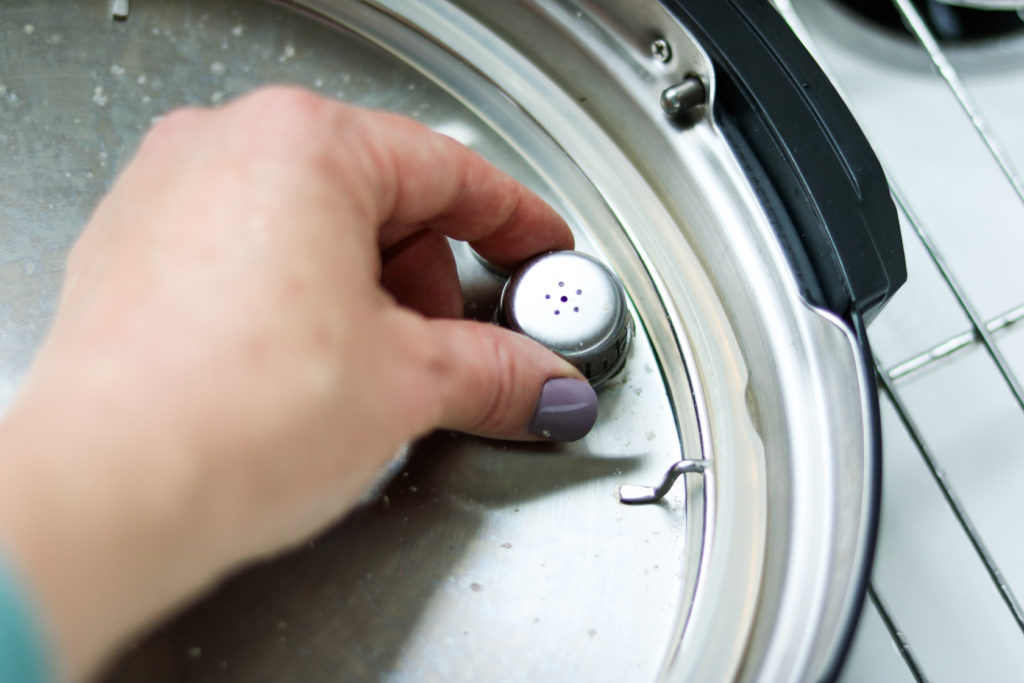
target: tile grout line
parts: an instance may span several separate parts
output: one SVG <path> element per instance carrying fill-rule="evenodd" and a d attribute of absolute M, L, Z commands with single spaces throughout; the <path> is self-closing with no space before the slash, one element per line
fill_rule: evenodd
<path fill-rule="evenodd" d="M 890 367 L 887 374 L 895 381 L 899 381 L 913 375 L 937 361 L 951 356 L 971 346 L 979 341 L 979 337 L 972 330 L 951 337 L 928 350 L 911 357 Z M 988 321 L 985 326 L 990 334 L 996 334 L 1013 327 L 1024 319 L 1024 304 Z"/>
<path fill-rule="evenodd" d="M 900 655 L 910 670 L 911 674 L 918 683 L 928 681 L 910 647 L 909 643 L 903 633 L 895 624 L 888 606 L 875 589 L 873 581 L 868 581 L 867 595 L 882 620 Z"/>
<path fill-rule="evenodd" d="M 892 402 L 901 422 L 913 441 L 945 500 L 981 561 L 1020 630 L 1024 633 L 1024 613 L 1010 587 L 970 519 L 965 508 L 953 490 L 945 472 L 938 463 L 926 444 L 920 431 L 913 421 L 905 404 L 896 391 L 892 381 L 885 373 L 876 359 L 875 364 L 880 387 Z"/>
<path fill-rule="evenodd" d="M 916 234 L 960 306 L 972 324 L 973 332 L 985 347 L 1001 375 L 1013 394 L 1019 407 L 1024 411 L 1024 391 L 995 343 L 987 326 L 968 299 L 963 289 L 952 273 L 938 249 L 925 232 L 920 221 L 913 212 L 900 191 L 894 184 L 890 183 L 890 190 L 894 200 L 906 217 L 909 224 Z"/>

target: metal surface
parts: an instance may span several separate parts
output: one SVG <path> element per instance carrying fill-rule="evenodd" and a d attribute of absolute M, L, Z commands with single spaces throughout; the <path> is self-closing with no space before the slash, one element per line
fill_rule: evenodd
<path fill-rule="evenodd" d="M 1024 589 L 1024 557 L 1019 540 L 1024 426 L 1019 378 L 1024 370 L 1024 339 L 1018 326 L 1024 295 L 1018 262 L 1024 216 L 1018 171 L 1024 158 L 1024 141 L 1018 119 L 1024 106 L 1024 35 L 1018 34 L 953 47 L 939 46 L 907 1 L 893 3 L 906 15 L 914 37 L 901 37 L 881 30 L 826 2 L 777 3 L 837 83 L 886 167 L 900 210 L 912 276 L 871 328 L 884 397 L 885 479 L 880 539 L 870 594 L 871 607 L 862 622 L 844 678 L 848 680 L 1019 680 L 1024 673 L 1024 621 L 1018 597 Z"/>
<path fill-rule="evenodd" d="M 599 424 L 585 440 L 567 447 L 504 444 L 439 433 L 416 445 L 380 496 L 303 550 L 250 570 L 145 640 L 110 675 L 110 679 L 504 680 L 801 680 L 822 675 L 854 607 L 870 491 L 868 401 L 855 339 L 838 319 L 806 306 L 759 202 L 711 118 L 681 128 L 662 114 L 659 95 L 692 75 L 714 99 L 714 79 L 702 51 L 656 3 L 544 1 L 531 4 L 314 0 L 301 4 L 315 16 L 243 0 L 134 3 L 128 22 L 112 22 L 106 7 L 82 6 L 11 2 L 0 8 L 0 41 L 8 67 L 0 87 L 0 172 L 14 181 L 0 186 L 0 382 L 0 404 L 7 405 L 52 317 L 65 252 L 93 206 L 152 119 L 178 104 L 215 104 L 267 81 L 297 82 L 357 104 L 401 111 L 467 143 L 535 189 L 571 221 L 580 249 L 610 264 L 627 289 L 638 332 L 622 373 L 602 392 Z M 683 456 L 710 463 L 701 480 L 674 487 L 660 505 L 623 507 L 614 494 L 623 481 L 658 481 Z M 502 280 L 459 247 L 457 255 L 470 317 L 492 310 Z M 651 55 L 651 41 L 661 38 L 673 47 L 667 62 Z"/>
<path fill-rule="evenodd" d="M 634 331 L 634 326 L 621 283 L 603 263 L 581 252 L 568 251 L 550 253 L 527 261 L 514 272 L 503 289 L 500 302 L 500 319 L 504 325 L 533 339 L 554 351 L 574 365 L 597 389 L 613 378 L 624 366 Z"/>

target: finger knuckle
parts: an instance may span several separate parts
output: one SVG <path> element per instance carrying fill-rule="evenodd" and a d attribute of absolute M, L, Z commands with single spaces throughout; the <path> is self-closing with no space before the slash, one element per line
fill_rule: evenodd
<path fill-rule="evenodd" d="M 189 107 L 181 107 L 170 111 L 151 126 L 144 139 L 141 148 L 142 152 L 152 151 L 161 149 L 169 145 L 173 145 L 189 135 L 198 124 L 203 115 L 203 111 L 197 108 Z"/>
<path fill-rule="evenodd" d="M 333 171 L 340 157 L 338 150 L 343 144 L 342 134 L 345 130 L 345 119 L 353 108 L 299 87 L 282 85 L 265 86 L 242 99 L 240 105 L 252 134 L 246 144 L 249 153 L 269 156 L 283 163 L 320 167 L 327 171 Z"/>
<path fill-rule="evenodd" d="M 268 122 L 287 125 L 313 121 L 323 116 L 325 99 L 313 92 L 300 87 L 288 85 L 270 85 L 259 88 L 241 100 L 242 106 L 253 109 Z"/>

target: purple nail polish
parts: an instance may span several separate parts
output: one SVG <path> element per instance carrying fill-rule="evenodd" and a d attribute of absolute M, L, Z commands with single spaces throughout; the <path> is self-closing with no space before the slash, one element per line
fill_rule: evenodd
<path fill-rule="evenodd" d="M 543 386 L 535 411 L 528 428 L 531 434 L 557 441 L 565 442 L 578 440 L 588 433 L 596 421 L 598 404 L 597 396 L 594 390 L 587 381 L 567 378 L 555 378 L 547 381 Z"/>

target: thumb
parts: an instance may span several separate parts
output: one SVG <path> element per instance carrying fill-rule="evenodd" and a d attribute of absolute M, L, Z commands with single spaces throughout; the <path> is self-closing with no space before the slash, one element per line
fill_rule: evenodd
<path fill-rule="evenodd" d="M 596 420 L 598 404 L 596 393 L 587 381 L 573 366 L 540 344 L 522 335 L 492 324 L 459 320 L 430 320 L 425 324 L 438 349 L 451 360 L 435 368 L 434 385 L 442 422 L 436 426 L 492 438 L 519 439 L 541 438 L 556 441 L 575 441 L 588 433 Z"/>

